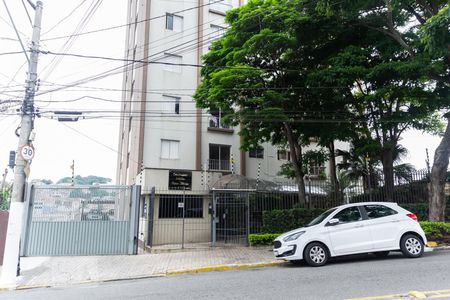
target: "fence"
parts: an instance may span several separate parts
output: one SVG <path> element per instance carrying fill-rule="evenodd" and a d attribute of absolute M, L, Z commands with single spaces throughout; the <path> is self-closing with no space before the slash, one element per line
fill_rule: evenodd
<path fill-rule="evenodd" d="M 137 224 L 136 220 L 137 208 L 136 204 L 139 188 L 133 188 L 125 186 L 76 186 L 72 187 L 60 186 L 32 186 L 29 200 L 30 210 L 28 217 L 23 250 L 23 256 L 69 255 L 132 254 L 136 252 L 135 238 L 137 233 Z"/>
<path fill-rule="evenodd" d="M 418 172 L 396 179 L 390 193 L 386 192 L 386 188 L 380 178 L 372 179 L 369 185 L 364 179 L 336 186 L 329 181 L 315 178 L 305 178 L 305 199 L 300 199 L 298 191 L 298 185 L 293 182 L 271 182 L 251 181 L 242 176 L 243 184 L 236 183 L 209 191 L 167 190 L 156 190 L 147 197 L 142 208 L 143 227 L 146 231 L 146 244 L 151 247 L 166 245 L 177 248 L 189 247 L 193 244 L 247 244 L 248 235 L 252 233 L 260 233 L 263 226 L 263 215 L 265 211 L 282 210 L 297 208 L 304 208 L 308 210 L 321 209 L 326 209 L 347 203 L 371 201 L 393 201 L 403 204 L 428 203 L 428 185 L 429 181 L 427 172 Z"/>

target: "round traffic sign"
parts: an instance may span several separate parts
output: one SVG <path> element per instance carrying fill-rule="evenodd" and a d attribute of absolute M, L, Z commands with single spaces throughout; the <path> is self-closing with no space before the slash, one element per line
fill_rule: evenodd
<path fill-rule="evenodd" d="M 35 153 L 34 148 L 30 145 L 25 145 L 20 148 L 20 154 L 23 159 L 27 161 L 32 159 L 33 158 Z"/>

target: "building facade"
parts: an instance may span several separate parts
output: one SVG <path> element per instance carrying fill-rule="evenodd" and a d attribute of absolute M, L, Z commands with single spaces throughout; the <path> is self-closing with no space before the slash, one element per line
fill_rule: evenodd
<path fill-rule="evenodd" d="M 143 195 L 148 195 L 153 187 L 175 194 L 180 190 L 188 190 L 188 194 L 206 195 L 210 186 L 221 176 L 232 173 L 267 180 L 283 180 L 278 174 L 281 165 L 289 161 L 289 152 L 266 143 L 261 145 L 261 149 L 245 152 L 240 150 L 241 139 L 238 134 L 239 128 L 229 128 L 222 123 L 220 111 L 210 111 L 197 109 L 192 97 L 200 81 L 200 68 L 202 55 L 207 52 L 211 42 L 220 37 L 226 30 L 224 19 L 227 10 L 244 5 L 244 0 L 200 0 L 196 1 L 182 0 L 129 0 L 127 6 L 128 25 L 126 37 L 125 58 L 128 60 L 123 78 L 123 88 L 116 182 L 122 185 L 141 184 Z M 326 172 L 326 166 L 317 166 L 311 170 L 317 175 Z M 154 215 L 156 219 L 167 215 L 155 211 Z M 161 207 L 159 200 L 159 194 L 156 198 L 155 208 Z M 207 202 L 199 204 L 199 208 L 208 207 Z M 335 148 L 341 148 L 341 143 L 337 143 Z M 308 148 L 314 148 L 313 142 Z M 210 217 L 204 212 L 204 218 Z"/>

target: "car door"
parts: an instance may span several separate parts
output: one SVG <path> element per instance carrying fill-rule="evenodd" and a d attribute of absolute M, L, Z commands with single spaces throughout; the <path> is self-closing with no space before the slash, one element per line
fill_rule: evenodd
<path fill-rule="evenodd" d="M 400 229 L 400 225 L 398 212 L 391 208 L 387 206 L 379 204 L 372 204 L 368 205 L 364 205 L 363 208 L 367 217 L 367 225 L 370 230 L 373 242 L 374 250 L 393 249 L 399 248 L 399 244 L 398 237 Z"/>
<path fill-rule="evenodd" d="M 334 253 L 340 255 L 372 251 L 372 240 L 369 229 L 358 206 L 352 206 L 344 209 L 336 213 L 332 218 L 335 219 L 339 219 L 339 223 L 331 226 L 327 226 L 327 229 Z"/>

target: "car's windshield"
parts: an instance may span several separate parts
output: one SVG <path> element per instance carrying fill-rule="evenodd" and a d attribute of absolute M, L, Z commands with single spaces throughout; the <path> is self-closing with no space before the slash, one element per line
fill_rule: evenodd
<path fill-rule="evenodd" d="M 314 219 L 308 224 L 304 227 L 307 227 L 316 225 L 320 223 L 326 218 L 333 212 L 338 208 L 333 208 L 326 211 Z"/>

